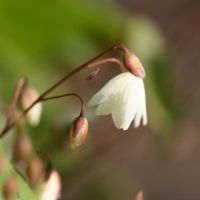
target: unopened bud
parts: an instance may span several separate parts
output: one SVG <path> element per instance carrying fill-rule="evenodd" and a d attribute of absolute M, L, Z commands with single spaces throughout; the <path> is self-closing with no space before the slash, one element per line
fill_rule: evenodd
<path fill-rule="evenodd" d="M 45 173 L 44 166 L 41 160 L 37 159 L 33 160 L 29 163 L 29 164 L 27 168 L 27 173 L 28 181 L 31 187 L 35 187 L 38 184 L 44 179 Z"/>
<path fill-rule="evenodd" d="M 81 146 L 82 144 L 85 140 L 87 136 L 88 132 L 88 122 L 86 118 L 82 116 L 80 116 L 74 120 L 71 126 L 70 133 L 70 143 L 72 148 L 75 148 Z"/>
<path fill-rule="evenodd" d="M 61 198 L 61 180 L 60 176 L 57 171 L 53 170 L 50 174 L 48 178 L 44 184 L 42 185 L 40 199 L 43 200 L 57 200 Z"/>
<path fill-rule="evenodd" d="M 144 193 L 142 189 L 138 191 L 136 195 L 135 200 L 144 200 Z"/>
<path fill-rule="evenodd" d="M 29 107 L 34 101 L 38 99 L 39 95 L 37 91 L 31 86 L 28 86 L 24 91 L 22 95 L 22 105 L 23 109 L 25 109 Z M 37 126 L 39 124 L 42 110 L 42 104 L 39 102 L 31 108 L 32 109 L 28 111 L 27 115 L 27 119 L 29 123 L 33 126 Z"/>
<path fill-rule="evenodd" d="M 5 160 L 4 156 L 0 155 L 0 174 L 2 173 L 5 168 L 6 162 L 6 158 Z M 0 176 L 1 176 L 2 175 L 0 175 Z"/>
<path fill-rule="evenodd" d="M 125 55 L 124 60 L 125 66 L 129 72 L 130 72 L 136 76 L 140 78 L 144 78 L 145 76 L 145 71 L 143 66 L 138 58 L 135 54 L 128 52 L 126 52 Z"/>
<path fill-rule="evenodd" d="M 14 152 L 14 160 L 19 161 L 23 161 L 24 159 L 24 161 L 28 159 L 32 153 L 33 149 L 32 150 L 32 145 L 30 139 L 24 135 L 19 135 L 19 136 L 16 140 L 14 151 L 13 154 Z"/>
<path fill-rule="evenodd" d="M 11 177 L 7 180 L 3 186 L 3 188 L 2 193 L 5 200 L 10 200 L 14 198 L 14 196 L 17 196 L 18 188 L 18 182 L 16 177 L 14 176 L 12 177 Z"/>

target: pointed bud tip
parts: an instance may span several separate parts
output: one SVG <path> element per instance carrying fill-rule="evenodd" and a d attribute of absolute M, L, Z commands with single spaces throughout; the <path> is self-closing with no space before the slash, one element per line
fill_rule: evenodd
<path fill-rule="evenodd" d="M 141 68 L 136 69 L 136 74 L 135 75 L 140 78 L 145 78 L 146 75 L 145 70 L 143 67 Z"/>

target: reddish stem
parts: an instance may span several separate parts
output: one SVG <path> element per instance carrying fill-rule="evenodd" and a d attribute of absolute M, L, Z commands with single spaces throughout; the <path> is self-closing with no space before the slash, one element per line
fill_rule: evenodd
<path fill-rule="evenodd" d="M 123 44 L 116 42 L 112 45 L 112 46 L 105 50 L 88 61 L 64 76 L 64 77 L 54 84 L 44 92 L 27 108 L 26 108 L 16 121 L 9 122 L 9 124 L 6 124 L 5 128 L 2 131 L 0 135 L 0 139 L 1 138 L 15 125 L 15 123 L 21 120 L 33 106 L 39 102 L 51 92 L 57 88 L 59 86 L 66 80 L 80 71 L 86 68 L 94 61 L 101 57 L 107 53 L 108 53 L 114 50 L 119 50 L 125 53 L 126 53 L 126 49 Z M 116 60 L 112 60 L 112 62 L 116 62 Z"/>
<path fill-rule="evenodd" d="M 109 58 L 106 58 L 99 61 L 98 61 L 91 63 L 86 67 L 91 68 L 92 68 L 102 64 L 109 63 L 115 63 L 119 65 L 122 70 L 124 67 L 124 66 L 120 60 L 116 58 L 111 58 L 113 57 Z"/>

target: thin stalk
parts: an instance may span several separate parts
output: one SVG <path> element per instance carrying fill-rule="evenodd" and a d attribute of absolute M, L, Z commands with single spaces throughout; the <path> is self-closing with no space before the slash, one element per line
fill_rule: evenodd
<path fill-rule="evenodd" d="M 21 94 L 23 88 L 26 82 L 26 80 L 23 76 L 18 82 L 14 91 L 11 104 L 9 105 L 7 113 L 7 119 L 6 124 L 9 124 L 12 119 L 16 108 L 17 102 Z"/>
<path fill-rule="evenodd" d="M 78 98 L 80 102 L 81 106 L 80 116 L 84 117 L 85 115 L 85 111 L 84 102 L 80 95 L 76 93 L 68 93 L 60 95 L 50 97 L 46 97 L 41 99 L 40 102 L 46 101 L 53 100 L 65 97 L 73 96 Z"/>
<path fill-rule="evenodd" d="M 121 70 L 122 68 L 123 70 L 124 66 L 120 60 L 116 58 L 110 57 L 112 58 L 106 58 L 95 62 L 91 63 L 86 67 L 91 68 L 92 68 L 102 64 L 109 63 L 114 63 L 120 66 Z"/>
<path fill-rule="evenodd" d="M 16 121 L 13 121 L 6 125 L 4 129 L 2 131 L 0 135 L 0 139 L 1 138 L 15 125 L 15 123 L 20 121 L 34 105 L 41 101 L 45 97 L 51 92 L 57 88 L 59 86 L 65 81 L 69 78 L 76 74 L 80 71 L 86 68 L 93 62 L 104 55 L 114 50 L 119 50 L 125 53 L 124 48 L 123 49 L 124 45 L 123 44 L 116 42 L 112 45 L 112 46 L 100 53 L 94 57 L 92 58 L 88 61 L 78 67 L 67 74 L 62 78 L 50 87 L 37 98 L 29 107 L 25 109 Z"/>

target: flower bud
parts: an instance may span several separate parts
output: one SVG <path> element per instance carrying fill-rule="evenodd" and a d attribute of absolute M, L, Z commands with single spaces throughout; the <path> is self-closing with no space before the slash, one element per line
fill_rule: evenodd
<path fill-rule="evenodd" d="M 4 156 L 0 155 L 0 173 L 2 173 L 5 168 L 6 164 L 6 158 L 5 160 Z M 1 175 L 0 174 L 0 176 L 1 176 Z"/>
<path fill-rule="evenodd" d="M 2 194 L 5 200 L 9 200 L 13 199 L 14 196 L 17 196 L 18 188 L 18 182 L 16 177 L 14 176 L 12 177 L 11 177 L 7 180 L 3 186 Z"/>
<path fill-rule="evenodd" d="M 136 195 L 135 200 L 144 200 L 144 194 L 142 189 L 138 191 Z"/>
<path fill-rule="evenodd" d="M 41 160 L 37 159 L 33 160 L 29 163 L 29 164 L 26 171 L 27 173 L 28 181 L 31 187 L 35 187 L 38 184 L 44 179 L 45 173 L 44 166 Z"/>
<path fill-rule="evenodd" d="M 25 88 L 24 93 L 23 91 L 21 102 L 22 100 L 22 105 L 23 109 L 25 109 L 29 107 L 39 96 L 38 92 L 31 86 L 27 86 L 29 87 Z M 27 119 L 29 123 L 33 126 L 37 126 L 39 124 L 42 110 L 42 105 L 40 102 L 38 103 L 32 107 L 30 111 L 28 111 L 27 115 Z"/>
<path fill-rule="evenodd" d="M 61 195 L 61 180 L 60 176 L 57 171 L 53 170 L 50 174 L 48 178 L 42 186 L 41 191 L 40 199 L 43 200 L 56 200 L 60 199 Z"/>
<path fill-rule="evenodd" d="M 144 78 L 145 76 L 145 71 L 140 61 L 136 55 L 132 53 L 128 52 L 125 53 L 124 62 L 125 66 L 129 72 L 130 72 L 136 76 L 140 78 Z"/>
<path fill-rule="evenodd" d="M 19 135 L 19 136 L 16 140 L 14 150 L 14 160 L 17 161 L 24 161 L 28 159 L 32 153 L 33 151 L 31 142 L 29 138 L 24 135 Z"/>
<path fill-rule="evenodd" d="M 80 116 L 74 120 L 71 126 L 70 133 L 70 143 L 72 148 L 75 148 L 81 146 L 82 144 L 85 140 L 87 136 L 88 132 L 88 122 L 86 118 L 82 116 Z"/>

